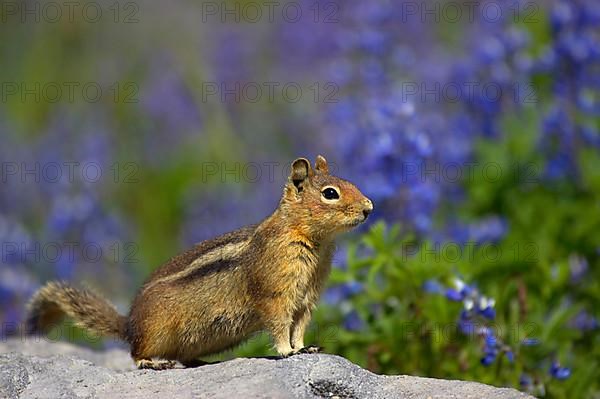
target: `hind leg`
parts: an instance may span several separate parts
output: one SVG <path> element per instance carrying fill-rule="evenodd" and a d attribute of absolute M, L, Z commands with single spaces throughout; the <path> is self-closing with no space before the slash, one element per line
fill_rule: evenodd
<path fill-rule="evenodd" d="M 164 360 L 142 359 L 136 359 L 135 362 L 139 370 L 140 369 L 147 369 L 160 370 L 173 369 L 176 364 L 174 361 Z"/>
<path fill-rule="evenodd" d="M 174 368 L 176 363 L 171 360 L 162 360 L 165 359 L 174 359 L 170 356 L 165 351 L 160 348 L 152 347 L 148 348 L 147 346 L 142 347 L 138 342 L 133 342 L 131 346 L 131 355 L 138 369 L 142 369 L 165 370 Z"/>

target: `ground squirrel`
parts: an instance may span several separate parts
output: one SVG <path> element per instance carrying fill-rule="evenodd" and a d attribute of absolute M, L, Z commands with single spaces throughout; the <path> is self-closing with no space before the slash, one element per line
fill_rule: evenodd
<path fill-rule="evenodd" d="M 117 337 L 130 343 L 132 357 L 139 368 L 165 369 L 174 367 L 177 360 L 186 366 L 198 365 L 200 357 L 220 352 L 235 346 L 255 332 L 266 330 L 271 334 L 276 351 L 283 356 L 304 352 L 318 351 L 317 347 L 305 347 L 303 337 L 330 270 L 335 236 L 364 222 L 373 209 L 373 204 L 352 183 L 330 175 L 326 159 L 318 155 L 314 170 L 307 159 L 299 158 L 292 163 L 291 172 L 278 207 L 272 214 L 259 224 L 245 227 L 199 244 L 172 259 L 155 271 L 141 288 L 134 300 L 128 317 L 120 315 L 112 305 L 92 291 L 76 289 L 59 282 L 50 282 L 35 294 L 29 304 L 27 328 L 30 333 L 43 333 L 65 316 L 71 317 L 77 325 L 101 335 Z"/>

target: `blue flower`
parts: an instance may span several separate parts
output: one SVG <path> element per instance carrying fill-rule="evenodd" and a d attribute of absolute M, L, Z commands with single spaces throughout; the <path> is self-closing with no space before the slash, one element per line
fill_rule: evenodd
<path fill-rule="evenodd" d="M 580 281 L 584 277 L 588 270 L 589 266 L 587 260 L 583 257 L 579 256 L 575 254 L 569 255 L 568 261 L 570 273 L 570 278 L 572 283 L 576 283 Z"/>
<path fill-rule="evenodd" d="M 571 369 L 566 367 L 561 367 L 559 363 L 555 361 L 554 362 L 553 361 L 549 370 L 549 374 L 554 378 L 558 380 L 564 380 L 570 377 L 571 373 Z"/>
<path fill-rule="evenodd" d="M 585 311 L 581 311 L 570 321 L 569 325 L 573 327 L 582 331 L 592 331 L 600 328 L 600 324 L 597 318 Z"/>
<path fill-rule="evenodd" d="M 462 298 L 470 296 L 474 293 L 475 290 L 474 287 L 464 284 L 460 290 L 460 294 L 464 297 Z"/>
<path fill-rule="evenodd" d="M 58 259 L 55 265 L 56 275 L 60 280 L 70 280 L 73 276 L 75 269 L 75 259 L 67 255 L 63 252 L 62 256 Z"/>
<path fill-rule="evenodd" d="M 507 232 L 508 228 L 506 220 L 498 216 L 495 215 L 483 218 L 476 222 L 469 225 L 469 229 L 470 241 L 477 243 L 485 243 L 489 242 L 494 243 L 499 242 Z"/>
<path fill-rule="evenodd" d="M 344 321 L 343 324 L 345 329 L 351 331 L 358 331 L 363 329 L 365 325 L 364 321 L 362 319 L 357 312 L 353 310 L 344 317 Z"/>
<path fill-rule="evenodd" d="M 494 320 L 496 315 L 496 312 L 494 308 L 490 306 L 489 306 L 482 310 L 480 310 L 480 314 L 486 318 L 492 320 Z"/>
<path fill-rule="evenodd" d="M 436 280 L 434 280 L 430 279 L 430 280 L 425 281 L 422 288 L 424 292 L 429 293 L 440 293 L 444 292 L 444 289 L 442 285 Z"/>
<path fill-rule="evenodd" d="M 328 304 L 333 305 L 340 303 L 344 298 L 343 292 L 342 291 L 341 286 L 337 285 L 338 286 L 333 286 L 327 289 L 324 294 L 323 297 L 324 301 Z"/>
<path fill-rule="evenodd" d="M 386 44 L 387 39 L 383 32 L 379 30 L 373 29 L 368 29 L 362 31 L 359 37 L 359 43 L 362 49 L 369 53 L 380 56 L 379 55 L 383 54 L 386 50 L 387 42 Z"/>
<path fill-rule="evenodd" d="M 345 296 L 348 297 L 359 293 L 363 291 L 363 284 L 357 281 L 352 281 L 342 285 L 342 289 Z"/>
<path fill-rule="evenodd" d="M 496 358 L 496 354 L 494 353 L 488 353 L 483 357 L 482 357 L 480 361 L 483 366 L 488 366 L 492 364 L 495 360 Z"/>
<path fill-rule="evenodd" d="M 483 42 L 479 49 L 479 55 L 484 63 L 492 63 L 497 61 L 501 59 L 505 56 L 505 49 L 504 45 L 502 41 L 495 37 L 485 37 Z"/>
<path fill-rule="evenodd" d="M 462 301 L 463 299 L 463 297 L 460 292 L 456 291 L 455 289 L 449 288 L 445 290 L 445 297 L 453 301 Z"/>
<path fill-rule="evenodd" d="M 485 339 L 485 343 L 486 347 L 491 348 L 495 348 L 497 345 L 497 338 L 492 334 L 490 333 L 486 335 Z"/>
<path fill-rule="evenodd" d="M 588 145 L 598 148 L 600 147 L 600 134 L 595 126 L 591 125 L 586 125 L 581 127 L 581 136 L 585 143 Z"/>
<path fill-rule="evenodd" d="M 337 304 L 345 300 L 351 296 L 361 292 L 363 289 L 363 284 L 357 281 L 353 281 L 347 283 L 335 285 L 327 289 L 324 295 L 324 299 L 326 303 L 333 305 Z"/>
<path fill-rule="evenodd" d="M 505 352 L 507 359 L 510 363 L 513 363 L 515 358 L 514 356 L 514 352 L 510 350 L 509 350 Z"/>
<path fill-rule="evenodd" d="M 550 15 L 550 19 L 551 25 L 554 31 L 557 31 L 561 29 L 566 25 L 574 21 L 575 17 L 575 12 L 572 5 L 568 2 L 562 1 L 556 4 L 556 6 L 552 8 Z"/>
<path fill-rule="evenodd" d="M 485 331 L 484 346 L 484 352 L 485 356 L 481 359 L 481 363 L 485 366 L 487 366 L 493 362 L 496 358 L 499 352 L 498 347 L 498 340 L 494 334 L 491 331 L 487 330 Z"/>
<path fill-rule="evenodd" d="M 473 336 L 476 330 L 476 326 L 471 317 L 470 313 L 464 310 L 462 310 L 460 314 L 458 325 L 459 329 L 464 335 L 469 336 Z"/>
<path fill-rule="evenodd" d="M 532 386 L 533 385 L 533 381 L 531 377 L 527 374 L 523 373 L 520 375 L 519 382 L 520 386 L 524 388 L 527 388 Z"/>
<path fill-rule="evenodd" d="M 0 284 L 0 303 L 4 303 L 8 302 L 8 300 L 12 298 L 13 294 L 9 287 L 7 287 L 3 284 Z"/>

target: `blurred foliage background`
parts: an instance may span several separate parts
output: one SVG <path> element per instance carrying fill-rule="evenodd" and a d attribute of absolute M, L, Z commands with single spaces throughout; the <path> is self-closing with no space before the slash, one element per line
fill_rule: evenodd
<path fill-rule="evenodd" d="M 22 319 L 25 300 L 44 282 L 52 278 L 86 283 L 108 296 L 124 312 L 143 278 L 171 256 L 198 241 L 262 219 L 276 207 L 292 158 L 324 154 L 339 175 L 355 182 L 376 204 L 371 224 L 340 241 L 330 285 L 313 320 L 310 339 L 376 372 L 474 380 L 501 386 L 513 386 L 540 396 L 563 398 L 595 397 L 599 394 L 600 204 L 600 4 L 595 0 L 445 2 L 398 1 L 190 2 L 105 1 L 93 2 L 3 1 L 0 11 L 0 152 L 2 179 L 0 187 L 0 238 L 3 244 L 0 271 L 0 318 L 7 336 Z M 233 352 L 219 357 L 273 354 L 267 335 L 259 335 Z"/>

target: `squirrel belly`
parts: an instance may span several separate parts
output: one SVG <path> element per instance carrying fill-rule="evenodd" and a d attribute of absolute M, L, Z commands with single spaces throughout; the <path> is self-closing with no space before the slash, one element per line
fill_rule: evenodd
<path fill-rule="evenodd" d="M 127 317 L 119 315 L 113 306 L 98 295 L 88 290 L 77 290 L 63 283 L 49 283 L 34 295 L 29 306 L 28 329 L 32 332 L 42 332 L 65 316 L 72 318 L 77 325 L 103 335 L 108 335 L 125 340 L 130 344 L 132 357 L 140 368 L 164 369 L 173 367 L 175 359 L 185 365 L 196 365 L 200 357 L 220 352 L 238 345 L 254 333 L 263 330 L 271 334 L 276 352 L 284 356 L 310 350 L 304 347 L 304 335 L 330 270 L 335 236 L 351 229 L 365 220 L 373 208 L 372 204 L 352 183 L 330 175 L 325 159 L 319 155 L 314 170 L 306 159 L 300 158 L 292 163 L 292 171 L 277 210 L 260 224 L 249 226 L 198 244 L 191 249 L 173 258 L 155 271 L 137 293 Z"/>

